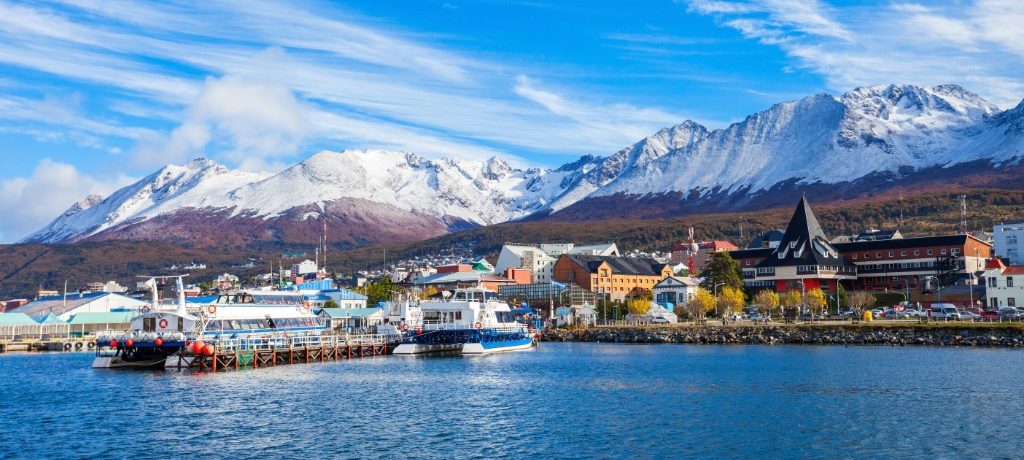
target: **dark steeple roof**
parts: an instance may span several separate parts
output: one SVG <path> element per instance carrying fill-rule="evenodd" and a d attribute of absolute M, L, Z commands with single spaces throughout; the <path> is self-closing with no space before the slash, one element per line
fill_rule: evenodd
<path fill-rule="evenodd" d="M 829 242 L 804 196 L 800 201 L 791 219 L 779 245 L 769 256 L 759 263 L 757 267 L 771 267 L 808 265 L 849 266 L 847 262 Z"/>

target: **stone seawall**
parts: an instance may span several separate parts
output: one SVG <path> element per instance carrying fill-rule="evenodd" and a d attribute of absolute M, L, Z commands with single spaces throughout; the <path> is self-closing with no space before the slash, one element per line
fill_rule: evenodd
<path fill-rule="evenodd" d="M 844 344 L 951 346 L 982 347 L 1024 347 L 1024 330 L 1018 327 L 935 325 L 878 326 L 862 325 L 796 325 L 770 326 L 677 326 L 655 327 L 600 327 L 583 330 L 570 330 L 558 329 L 545 331 L 540 339 L 547 342 L 583 342 L 713 344 Z"/>

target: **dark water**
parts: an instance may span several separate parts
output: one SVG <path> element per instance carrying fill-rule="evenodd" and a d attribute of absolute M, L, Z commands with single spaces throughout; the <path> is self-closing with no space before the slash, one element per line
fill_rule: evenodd
<path fill-rule="evenodd" d="M 757 458 L 1021 458 L 1024 454 L 1024 352 L 1011 350 L 861 347 L 544 344 L 539 350 L 484 357 L 392 357 L 213 374 L 102 371 L 89 369 L 90 354 L 27 354 L 0 356 L 0 458 L 426 458 L 681 458 L 704 457 Z"/>

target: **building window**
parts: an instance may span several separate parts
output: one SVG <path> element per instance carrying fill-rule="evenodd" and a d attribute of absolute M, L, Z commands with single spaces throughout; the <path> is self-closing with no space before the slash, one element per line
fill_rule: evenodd
<path fill-rule="evenodd" d="M 1007 306 L 1011 307 L 1015 307 L 1015 299 L 1014 297 L 1010 297 L 1008 298 L 1007 299 Z"/>
<path fill-rule="evenodd" d="M 606 269 L 601 269 L 600 272 L 600 276 L 603 277 L 608 277 L 608 270 Z"/>
<path fill-rule="evenodd" d="M 889 251 L 888 256 L 889 258 L 893 258 L 895 254 L 894 251 Z"/>
<path fill-rule="evenodd" d="M 907 252 L 905 251 L 901 251 L 900 255 L 901 257 L 905 257 L 907 254 Z"/>
<path fill-rule="evenodd" d="M 877 258 L 881 258 L 881 254 L 880 252 L 876 252 L 875 257 Z"/>
<path fill-rule="evenodd" d="M 932 249 L 928 249 L 927 251 L 927 255 L 931 256 L 932 254 L 933 256 L 933 251 Z"/>
<path fill-rule="evenodd" d="M 989 306 L 990 308 L 994 308 L 999 307 L 998 298 L 994 297 L 991 297 L 990 299 Z"/>
<path fill-rule="evenodd" d="M 952 248 L 951 251 L 951 255 L 956 256 L 958 256 L 960 251 L 959 250 L 958 248 Z"/>
<path fill-rule="evenodd" d="M 855 253 L 853 254 L 852 255 L 852 260 L 856 260 L 858 259 L 858 255 Z"/>
<path fill-rule="evenodd" d="M 1014 287 L 1013 277 L 1012 276 L 1008 276 L 1006 279 L 1006 287 Z"/>
<path fill-rule="evenodd" d="M 864 258 L 867 259 L 870 257 L 870 254 L 866 252 L 865 254 L 864 252 Z"/>
<path fill-rule="evenodd" d="M 1006 244 L 1012 244 L 1014 245 L 1018 243 L 1018 240 L 1017 235 L 1007 235 L 1005 238 Z"/>
<path fill-rule="evenodd" d="M 920 250 L 915 250 L 914 252 L 914 256 L 919 256 L 920 254 Z"/>
<path fill-rule="evenodd" d="M 940 254 L 942 255 L 946 255 L 947 251 L 944 247 L 943 249 L 940 250 Z"/>
<path fill-rule="evenodd" d="M 992 277 L 988 279 L 988 287 L 997 287 L 997 278 L 993 277 Z"/>

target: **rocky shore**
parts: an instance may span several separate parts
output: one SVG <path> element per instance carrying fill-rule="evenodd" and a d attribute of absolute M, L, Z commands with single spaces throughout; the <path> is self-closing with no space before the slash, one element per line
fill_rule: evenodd
<path fill-rule="evenodd" d="M 853 345 L 857 344 L 884 345 L 958 346 L 969 347 L 1024 347 L 1024 329 L 1012 326 L 934 325 L 890 325 L 882 326 L 860 325 L 779 325 L 757 326 L 682 326 L 656 327 L 600 327 L 578 330 L 557 329 L 545 331 L 540 340 L 548 342 L 584 342 L 710 344 L 776 344 Z"/>

